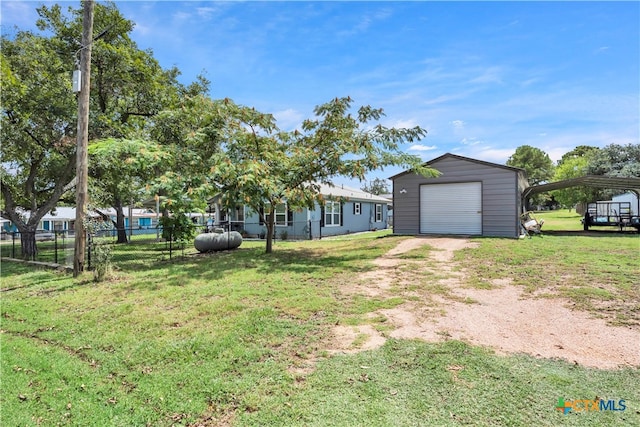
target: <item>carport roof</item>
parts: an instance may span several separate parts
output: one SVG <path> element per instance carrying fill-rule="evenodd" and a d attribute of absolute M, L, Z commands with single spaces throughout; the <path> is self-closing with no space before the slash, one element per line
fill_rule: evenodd
<path fill-rule="evenodd" d="M 636 192 L 636 194 L 640 193 L 640 178 L 632 177 L 616 177 L 593 175 L 587 175 L 587 176 L 538 185 L 528 187 L 523 192 L 522 197 L 526 198 L 534 194 L 571 187 L 580 186 L 592 187 Z"/>

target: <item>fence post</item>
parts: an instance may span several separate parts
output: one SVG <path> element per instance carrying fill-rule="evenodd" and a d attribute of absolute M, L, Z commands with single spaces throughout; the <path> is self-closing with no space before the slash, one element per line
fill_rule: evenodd
<path fill-rule="evenodd" d="M 90 270 L 91 268 L 91 258 L 92 246 L 93 240 L 91 234 L 87 232 L 86 240 L 88 244 L 87 245 L 87 269 Z"/>
<path fill-rule="evenodd" d="M 15 245 L 16 231 L 12 232 L 12 258 L 15 258 Z"/>
<path fill-rule="evenodd" d="M 56 230 L 54 230 L 54 261 L 57 265 L 58 263 L 58 234 Z"/>
<path fill-rule="evenodd" d="M 309 236 L 309 240 L 310 240 L 314 239 L 312 237 L 312 221 L 310 220 L 308 220 Z"/>

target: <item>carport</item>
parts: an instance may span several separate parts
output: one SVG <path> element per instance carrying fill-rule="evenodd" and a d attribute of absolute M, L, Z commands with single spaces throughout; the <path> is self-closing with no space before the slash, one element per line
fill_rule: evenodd
<path fill-rule="evenodd" d="M 533 195 L 550 191 L 573 187 L 588 187 L 626 191 L 630 191 L 634 193 L 638 196 L 638 202 L 640 206 L 640 178 L 632 177 L 615 177 L 592 175 L 587 176 L 538 185 L 527 187 L 522 193 L 522 206 L 525 210 L 526 202 Z"/>

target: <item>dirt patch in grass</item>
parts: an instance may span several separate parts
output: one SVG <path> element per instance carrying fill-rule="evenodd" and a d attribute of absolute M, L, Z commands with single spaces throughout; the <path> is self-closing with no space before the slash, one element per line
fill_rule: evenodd
<path fill-rule="evenodd" d="M 574 309 L 569 300 L 560 298 L 538 298 L 505 280 L 493 281 L 491 289 L 476 289 L 465 286 L 464 266 L 457 266 L 453 261 L 454 251 L 473 246 L 472 242 L 463 238 L 434 238 L 407 239 L 374 262 L 376 268 L 364 274 L 356 281 L 343 289 L 344 293 L 380 297 L 405 297 L 405 303 L 390 309 L 382 309 L 370 314 L 371 319 L 381 327 L 376 328 L 369 324 L 354 326 L 336 325 L 331 352 L 354 352 L 381 346 L 387 337 L 423 340 L 433 342 L 455 339 L 490 347 L 503 354 L 524 353 L 539 357 L 563 359 L 576 364 L 606 369 L 640 365 L 640 330 L 632 327 L 614 327 L 586 312 Z M 426 245 L 432 249 L 424 259 L 398 257 Z"/>

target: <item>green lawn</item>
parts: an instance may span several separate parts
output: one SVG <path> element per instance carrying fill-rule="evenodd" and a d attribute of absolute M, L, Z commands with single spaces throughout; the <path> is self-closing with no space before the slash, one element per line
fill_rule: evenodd
<path fill-rule="evenodd" d="M 523 355 L 506 357 L 456 341 L 434 344 L 405 340 L 389 340 L 382 348 L 353 355 L 329 355 L 326 350 L 332 325 L 352 323 L 368 312 L 400 303 L 399 298 L 382 299 L 345 296 L 339 288 L 374 266 L 370 263 L 406 237 L 380 237 L 388 232 L 378 233 L 308 242 L 277 242 L 273 255 L 264 254 L 264 242 L 246 242 L 235 252 L 200 255 L 191 250 L 172 260 L 162 256 L 163 244 L 118 246 L 115 251 L 116 269 L 111 280 L 94 284 L 89 274 L 75 280 L 68 274 L 3 261 L 2 266 L 1 425 L 14 426 L 45 425 L 110 426 L 233 425 L 313 426 L 532 425 L 640 425 L 640 373 L 638 369 L 608 370 L 587 369 L 557 360 L 543 360 Z M 481 238 L 479 248 L 459 251 L 472 286 L 485 286 L 491 278 L 511 276 L 524 289 L 575 298 L 585 310 L 594 310 L 604 300 L 614 308 L 604 315 L 612 322 L 638 328 L 640 245 L 638 235 L 606 235 L 597 237 L 550 235 L 521 240 Z M 565 415 L 554 409 L 558 399 L 592 399 L 596 396 L 626 401 L 626 411 L 576 412 Z M 560 272 L 571 279 L 560 281 L 556 276 Z"/>

